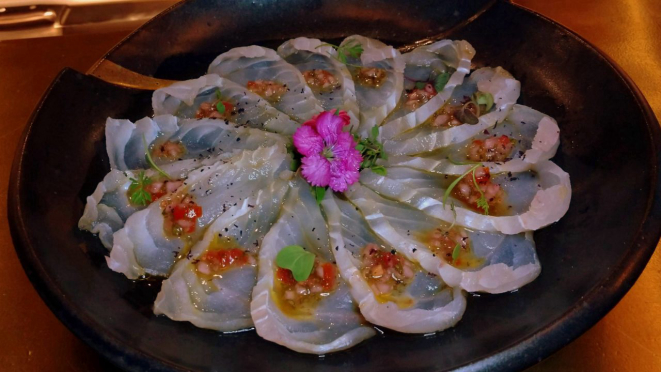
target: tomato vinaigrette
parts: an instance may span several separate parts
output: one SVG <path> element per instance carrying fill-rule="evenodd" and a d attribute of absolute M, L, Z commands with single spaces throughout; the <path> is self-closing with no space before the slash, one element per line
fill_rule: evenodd
<path fill-rule="evenodd" d="M 275 266 L 276 270 L 274 276 L 273 296 L 281 311 L 289 316 L 298 317 L 310 317 L 314 315 L 314 311 L 316 307 L 323 298 L 328 296 L 337 289 L 339 273 L 334 263 L 324 261 L 316 256 L 310 276 L 306 280 L 298 282 L 294 277 L 291 270 Z"/>
<path fill-rule="evenodd" d="M 225 271 L 247 265 L 256 266 L 256 258 L 253 254 L 243 249 L 233 237 L 226 237 L 216 236 L 212 241 L 206 251 L 202 254 L 197 259 L 191 262 L 195 265 L 196 272 L 199 276 L 210 280 L 214 277 L 221 276 Z"/>
<path fill-rule="evenodd" d="M 182 237 L 190 235 L 196 231 L 197 221 L 203 214 L 202 207 L 195 203 L 193 196 L 185 194 L 176 194 L 165 197 L 160 203 L 164 220 L 164 230 L 167 236 Z"/>
<path fill-rule="evenodd" d="M 455 227 L 450 229 L 438 228 L 422 234 L 421 239 L 429 248 L 431 252 L 441 259 L 453 266 L 460 269 L 472 269 L 481 267 L 484 262 L 483 258 L 476 257 L 472 251 L 470 239 L 466 230 Z"/>
<path fill-rule="evenodd" d="M 362 249 L 360 257 L 362 264 L 360 271 L 370 287 L 376 298 L 380 303 L 393 302 L 401 308 L 406 308 L 414 305 L 413 299 L 405 293 L 406 287 L 414 281 L 416 272 L 421 270 L 419 265 L 413 263 L 408 260 L 402 255 L 394 250 L 388 250 L 373 243 L 369 243 Z"/>

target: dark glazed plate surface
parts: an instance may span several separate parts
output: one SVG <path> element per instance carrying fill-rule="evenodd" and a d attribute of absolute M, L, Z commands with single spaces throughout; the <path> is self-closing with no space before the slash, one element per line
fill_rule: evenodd
<path fill-rule="evenodd" d="M 418 1 L 292 0 L 288 1 L 190 1 L 174 7 L 140 29 L 108 54 L 107 59 L 140 73 L 161 78 L 182 79 L 200 76 L 213 57 L 231 47 L 256 43 L 273 47 L 289 37 L 311 36 L 334 40 L 357 32 L 401 46 L 445 32 L 447 37 L 466 39 L 477 49 L 477 65 L 503 66 L 522 82 L 521 102 L 557 118 L 561 129 L 561 146 L 554 160 L 572 176 L 573 200 L 567 215 L 558 223 L 534 233 L 543 270 L 540 278 L 513 294 L 470 296 L 466 315 L 456 327 L 435 335 L 406 335 L 387 332 L 349 350 L 320 358 L 296 353 L 260 339 L 253 331 L 224 335 L 152 315 L 151 305 L 160 283 L 134 283 L 106 268 L 103 248 L 96 238 L 76 228 L 85 200 L 108 169 L 103 136 L 106 116 L 135 120 L 150 113 L 150 92 L 120 88 L 66 68 L 56 79 L 33 116 L 15 158 L 9 196 L 9 211 L 13 238 L 26 272 L 49 307 L 71 330 L 119 366 L 131 370 L 254 371 L 258 370 L 321 371 L 435 371 L 462 367 L 466 369 L 516 370 L 537 362 L 580 335 L 609 311 L 633 284 L 652 253 L 661 233 L 660 136 L 658 124 L 640 92 L 614 64 L 577 36 L 546 19 L 505 2 L 475 1 Z"/>

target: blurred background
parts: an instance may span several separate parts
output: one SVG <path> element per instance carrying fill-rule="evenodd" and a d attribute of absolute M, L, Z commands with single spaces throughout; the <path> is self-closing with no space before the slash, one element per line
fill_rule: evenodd
<path fill-rule="evenodd" d="M 33 0 L 0 0 L 0 41 L 5 40 L 48 37 L 82 33 L 133 30 L 163 10 L 177 2 L 176 0 Z"/>

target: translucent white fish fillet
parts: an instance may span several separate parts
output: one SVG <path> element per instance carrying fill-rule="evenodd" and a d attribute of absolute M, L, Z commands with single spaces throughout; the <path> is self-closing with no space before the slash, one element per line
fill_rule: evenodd
<path fill-rule="evenodd" d="M 293 66 L 286 62 L 273 50 L 253 45 L 253 46 L 234 48 L 218 56 L 209 67 L 208 72 L 228 79 L 242 86 L 246 86 L 249 81 L 265 80 L 277 82 L 286 86 L 287 91 L 278 102 L 273 104 L 276 108 L 300 122 L 304 122 L 324 109 L 305 82 L 301 73 Z"/>
<path fill-rule="evenodd" d="M 436 128 L 430 125 L 419 126 L 392 139 L 384 141 L 384 147 L 387 153 L 393 155 L 412 155 L 435 151 L 453 145 L 461 143 L 484 132 L 485 130 L 489 130 L 504 120 L 510 112 L 520 93 L 520 83 L 515 79 L 505 69 L 498 68 L 482 68 L 475 71 L 460 85 L 453 90 L 451 98 L 447 104 L 455 104 L 478 91 L 491 93 L 494 99 L 494 106 L 490 112 L 480 116 L 478 124 L 464 124 L 448 128 Z"/>
<path fill-rule="evenodd" d="M 324 70 L 329 72 L 340 82 L 340 86 L 330 92 L 313 92 L 325 110 L 333 110 L 338 109 L 346 111 L 351 119 L 350 125 L 357 127 L 359 123 L 359 110 L 355 90 L 355 86 L 350 73 L 346 66 L 336 59 L 337 52 L 331 47 L 323 44 L 322 40 L 302 37 L 285 41 L 277 50 L 278 54 L 286 61 L 294 66 L 303 73 L 310 70 Z"/>
<path fill-rule="evenodd" d="M 213 165 L 203 167 L 189 174 L 182 187 L 177 190 L 176 194 L 189 194 L 202 209 L 203 214 L 197 221 L 195 234 L 186 238 L 168 237 L 164 230 L 164 218 L 160 203 L 153 203 L 147 208 L 131 215 L 126 222 L 124 227 L 116 232 L 113 237 L 114 241 L 110 256 L 107 260 L 109 266 L 112 270 L 123 273 L 129 278 L 134 279 L 146 274 L 161 276 L 167 276 L 178 256 L 187 252 L 189 246 L 199 239 L 206 228 L 220 215 L 229 208 L 243 202 L 271 183 L 283 172 L 289 173 L 288 168 L 291 161 L 283 145 L 276 145 L 266 148 L 260 148 L 254 151 L 244 151 L 227 161 L 220 161 Z"/>
<path fill-rule="evenodd" d="M 473 47 L 466 41 L 441 40 L 430 45 L 420 47 L 402 56 L 406 66 L 404 73 L 405 78 L 416 80 L 426 80 L 433 69 L 446 71 L 448 66 L 454 70 L 442 91 L 433 97 L 427 102 L 414 111 L 407 110 L 403 105 L 408 95 L 404 92 L 398 108 L 381 127 L 381 139 L 391 139 L 406 131 L 421 125 L 443 106 L 450 97 L 455 87 L 463 82 L 465 77 L 470 71 L 471 61 L 475 54 Z M 406 85 L 410 81 L 405 81 L 405 89 L 408 89 Z"/>
<path fill-rule="evenodd" d="M 174 320 L 191 322 L 198 327 L 227 332 L 248 328 L 253 325 L 250 313 L 250 305 L 252 290 L 256 282 L 257 274 L 256 265 L 248 263 L 241 266 L 228 269 L 218 275 L 214 275 L 210 281 L 197 270 L 196 263 L 213 244 L 215 239 L 231 239 L 243 250 L 252 255 L 257 255 L 263 238 L 270 228 L 278 214 L 285 194 L 289 187 L 288 180 L 277 179 L 267 189 L 261 190 L 255 198 L 244 199 L 243 203 L 229 209 L 218 217 L 205 233 L 203 239 L 196 243 L 187 257 L 176 264 L 170 277 L 164 281 L 155 302 L 154 314 L 163 314 Z"/>
<path fill-rule="evenodd" d="M 444 282 L 453 287 L 457 286 L 469 292 L 501 293 L 516 289 L 534 280 L 542 270 L 537 257 L 531 233 L 508 235 L 497 232 L 485 232 L 465 229 L 455 226 L 454 229 L 462 229 L 468 236 L 472 251 L 481 264 L 475 267 L 464 269 L 456 268 L 449 263 L 450 258 L 432 253 L 428 244 L 421 236 L 421 232 L 432 231 L 437 228 L 448 229 L 449 223 L 432 217 L 409 206 L 388 200 L 363 186 L 354 184 L 346 194 L 354 204 L 358 206 L 373 230 L 380 237 L 403 253 L 417 255 L 418 261 L 425 270 L 438 272 Z"/>
<path fill-rule="evenodd" d="M 427 157 L 419 157 L 402 155 L 390 157 L 387 161 L 380 161 L 384 166 L 407 166 L 418 169 L 451 175 L 460 175 L 470 169 L 471 164 L 460 164 L 466 162 L 468 149 L 473 140 L 485 140 L 489 138 L 505 135 L 514 140 L 515 144 L 508 159 L 502 162 L 481 162 L 490 169 L 491 173 L 506 172 L 520 172 L 530 169 L 534 164 L 551 159 L 555 154 L 559 145 L 559 127 L 554 119 L 528 107 L 520 105 L 513 105 L 505 120 L 499 123 L 485 132 L 480 133 L 463 142 L 452 145 Z"/>
<path fill-rule="evenodd" d="M 259 267 L 258 282 L 253 291 L 253 299 L 251 305 L 251 312 L 257 334 L 266 339 L 302 353 L 324 354 L 348 348 L 374 335 L 374 329 L 366 325 L 351 297 L 348 285 L 338 277 L 337 288 L 328 296 L 321 299 L 314 311 L 314 315 L 308 319 L 293 318 L 283 313 L 273 298 L 274 273 L 276 268 L 274 261 L 279 251 L 287 245 L 301 245 L 311 252 L 328 261 L 333 261 L 326 224 L 306 182 L 299 179 L 290 190 L 279 218 L 264 239 L 259 255 Z"/>
<path fill-rule="evenodd" d="M 213 103 L 218 101 L 218 91 L 223 101 L 233 104 L 236 109 L 235 114 L 230 116 L 229 121 L 237 124 L 284 134 L 293 134 L 300 124 L 295 121 L 285 114 L 279 111 L 263 98 L 240 85 L 229 80 L 222 78 L 215 74 L 210 74 L 199 78 L 175 83 L 167 87 L 156 90 L 152 97 L 152 104 L 155 115 L 170 114 L 183 118 L 196 118 L 200 104 L 206 102 Z"/>
<path fill-rule="evenodd" d="M 443 201 L 446 187 L 452 179 L 447 179 L 444 175 L 431 173 L 408 168 L 388 168 L 387 176 L 381 176 L 365 169 L 361 174 L 361 183 L 382 195 L 408 204 L 436 218 L 473 229 L 490 232 L 500 232 L 506 234 L 516 234 L 527 231 L 534 231 L 557 221 L 567 212 L 571 198 L 571 188 L 569 175 L 551 161 L 545 161 L 529 167 L 530 172 L 492 174 L 492 179 L 505 191 L 506 197 L 504 203 L 510 206 L 512 215 L 496 216 L 477 213 L 450 197 L 444 205 Z M 450 208 L 450 203 L 454 203 L 454 208 Z"/>
<path fill-rule="evenodd" d="M 287 142 L 286 138 L 279 135 L 245 127 L 237 127 L 231 123 L 226 123 L 222 121 L 205 119 L 207 120 L 183 120 L 178 130 L 168 136 L 170 140 L 180 141 L 189 151 L 181 157 L 185 159 L 159 166 L 174 180 L 186 178 L 191 171 L 198 168 L 211 165 L 221 160 L 228 159 L 244 150 L 254 150 L 260 147 L 266 147 L 278 144 L 285 146 Z M 133 179 L 137 179 L 141 170 L 123 171 L 114 169 L 99 184 L 93 194 L 88 197 L 84 213 L 79 222 L 79 228 L 99 235 L 102 244 L 108 249 L 112 248 L 114 232 L 122 228 L 127 218 L 134 213 L 147 207 L 131 203 L 127 194 Z M 158 172 L 148 168 L 144 174 L 153 180 L 165 180 Z"/>
<path fill-rule="evenodd" d="M 375 88 L 356 83 L 355 87 L 360 109 L 360 126 L 354 131 L 363 137 L 367 136 L 372 127 L 380 125 L 390 112 L 394 110 L 397 105 L 403 90 L 403 79 L 404 64 L 400 53 L 395 48 L 388 46 L 377 40 L 358 35 L 353 35 L 344 39 L 340 46 L 361 44 L 363 51 L 359 58 L 347 57 L 347 66 L 352 74 L 356 74 L 359 66 L 380 68 L 386 71 L 385 81 L 379 86 Z"/>
<path fill-rule="evenodd" d="M 392 301 L 383 302 L 379 300 L 361 272 L 362 262 L 360 258 L 363 247 L 370 243 L 385 247 L 386 251 L 392 250 L 392 246 L 386 243 L 373 232 L 362 216 L 351 203 L 339 199 L 328 192 L 322 203 L 328 224 L 331 242 L 338 267 L 342 276 L 350 285 L 352 295 L 366 319 L 374 324 L 401 332 L 412 333 L 429 333 L 439 331 L 455 325 L 461 318 L 467 305 L 461 289 L 448 287 L 437 275 L 418 268 L 412 281 L 406 288 L 405 295 L 412 303 L 402 307 Z"/>
<path fill-rule="evenodd" d="M 159 136 L 164 134 L 173 133 L 178 129 L 177 119 L 173 116 L 165 115 L 152 118 L 144 118 L 134 123 L 128 120 L 107 118 L 105 129 L 106 147 L 110 163 L 112 169 L 126 170 L 135 169 L 143 169 L 149 167 L 145 158 L 146 150 L 143 143 L 143 137 L 147 144 L 151 143 Z"/>

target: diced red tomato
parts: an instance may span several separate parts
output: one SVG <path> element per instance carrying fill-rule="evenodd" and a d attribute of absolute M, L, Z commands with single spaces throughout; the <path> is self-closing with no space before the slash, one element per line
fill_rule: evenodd
<path fill-rule="evenodd" d="M 325 290 L 332 290 L 335 286 L 337 277 L 336 268 L 333 264 L 329 263 L 322 264 L 323 274 L 323 278 L 322 285 Z"/>
<path fill-rule="evenodd" d="M 277 269 L 277 277 L 283 284 L 288 285 L 294 285 L 298 282 L 294 279 L 292 272 L 290 270 L 279 267 Z"/>
<path fill-rule="evenodd" d="M 192 203 L 184 203 L 176 204 L 173 208 L 173 222 L 183 228 L 185 233 L 191 233 L 195 231 L 196 222 L 198 218 L 202 216 L 202 209 L 199 205 Z"/>
<path fill-rule="evenodd" d="M 216 272 L 220 271 L 230 266 L 235 265 L 239 266 L 248 262 L 248 257 L 244 251 L 238 248 L 234 248 L 228 249 L 215 250 L 205 253 L 201 260 L 207 262 L 213 271 Z"/>

